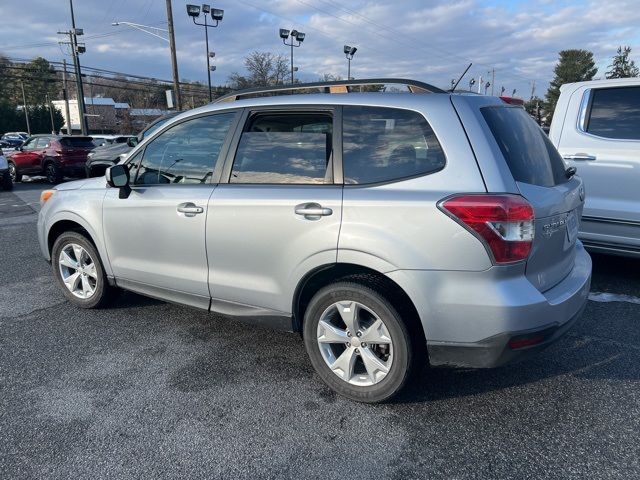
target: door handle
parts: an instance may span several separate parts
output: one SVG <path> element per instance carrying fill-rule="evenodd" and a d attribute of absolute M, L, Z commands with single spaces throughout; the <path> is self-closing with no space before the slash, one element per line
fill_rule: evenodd
<path fill-rule="evenodd" d="M 562 157 L 566 160 L 583 161 L 592 161 L 596 160 L 596 156 L 590 155 L 583 153 L 576 153 L 578 154 L 569 155 L 565 155 Z"/>
<path fill-rule="evenodd" d="M 327 216 L 332 215 L 333 212 L 331 208 L 322 207 L 319 203 L 304 203 L 296 206 L 294 211 L 298 215 L 302 215 L 306 218 L 310 220 L 318 220 L 322 216 Z"/>
<path fill-rule="evenodd" d="M 184 213 L 186 217 L 192 217 L 196 215 L 196 214 L 200 214 L 204 212 L 204 208 L 196 205 L 191 202 L 185 202 L 177 206 L 177 211 L 180 213 Z"/>

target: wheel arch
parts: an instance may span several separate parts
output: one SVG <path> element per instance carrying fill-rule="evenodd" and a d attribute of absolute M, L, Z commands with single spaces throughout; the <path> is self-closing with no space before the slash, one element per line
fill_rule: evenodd
<path fill-rule="evenodd" d="M 84 219 L 70 212 L 65 215 L 59 215 L 54 218 L 46 231 L 46 244 L 48 253 L 50 259 L 53 246 L 57 238 L 63 233 L 67 231 L 73 231 L 78 232 L 85 236 L 94 246 L 98 252 L 107 277 L 112 275 L 109 261 L 103 246 L 99 240 L 98 235 Z"/>
<path fill-rule="evenodd" d="M 361 265 L 349 263 L 334 263 L 320 266 L 307 273 L 299 282 L 294 293 L 292 307 L 293 329 L 300 334 L 303 330 L 303 322 L 306 308 L 314 294 L 320 289 L 332 283 L 343 281 L 355 282 L 373 289 L 384 296 L 398 311 L 411 333 L 419 339 L 419 343 L 426 346 L 426 337 L 419 313 L 413 301 L 404 289 L 397 283 L 382 272 Z"/>

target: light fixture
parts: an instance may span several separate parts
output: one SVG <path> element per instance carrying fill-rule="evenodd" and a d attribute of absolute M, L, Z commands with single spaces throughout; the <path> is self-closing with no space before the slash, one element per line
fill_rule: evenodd
<path fill-rule="evenodd" d="M 280 29 L 279 31 L 279 35 L 283 40 L 287 39 L 290 33 L 290 31 L 286 29 Z"/>
<path fill-rule="evenodd" d="M 213 66 L 210 66 L 210 71 L 215 71 L 217 67 L 215 65 L 211 65 Z"/>
<path fill-rule="evenodd" d="M 195 18 L 199 16 L 201 7 L 197 5 L 189 4 L 186 5 L 187 13 L 188 15 Z"/>
<path fill-rule="evenodd" d="M 347 45 L 344 45 L 344 50 L 343 50 L 345 54 L 349 54 L 351 49 L 351 47 Z"/>
<path fill-rule="evenodd" d="M 207 14 L 210 13 L 211 7 L 210 9 L 210 5 L 206 4 L 203 4 L 201 8 L 201 10 L 203 14 Z"/>
<path fill-rule="evenodd" d="M 211 9 L 211 16 L 214 20 L 219 21 L 220 21 L 223 19 L 224 11 L 225 10 L 213 8 L 215 9 Z"/>
<path fill-rule="evenodd" d="M 357 49 L 356 47 L 352 47 L 350 50 L 349 54 L 352 56 L 356 53 Z"/>
<path fill-rule="evenodd" d="M 295 37 L 298 42 L 303 42 L 305 38 L 306 34 L 302 32 L 299 32 L 294 30 L 292 33 L 292 37 L 293 36 L 293 32 L 295 32 Z"/>

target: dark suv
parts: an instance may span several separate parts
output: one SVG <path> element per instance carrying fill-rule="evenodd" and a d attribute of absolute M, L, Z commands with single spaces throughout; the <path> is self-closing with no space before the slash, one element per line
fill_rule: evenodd
<path fill-rule="evenodd" d="M 92 141 L 91 137 L 50 135 L 37 135 L 29 138 L 13 152 L 8 155 L 9 171 L 14 182 L 20 182 L 23 175 L 44 175 L 50 183 L 56 184 L 61 182 L 64 176 L 75 177 L 84 177 L 86 172 L 84 168 L 88 153 L 95 147 Z"/>

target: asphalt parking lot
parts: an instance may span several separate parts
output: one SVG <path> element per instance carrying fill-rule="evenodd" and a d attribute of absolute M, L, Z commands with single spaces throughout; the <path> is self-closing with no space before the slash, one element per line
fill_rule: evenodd
<path fill-rule="evenodd" d="M 639 478 L 640 468 L 640 261 L 594 255 L 593 295 L 581 320 L 565 338 L 531 361 L 486 371 L 428 369 L 394 404 L 375 406 L 354 403 L 333 394 L 314 373 L 299 337 L 233 322 L 196 310 L 124 293 L 111 309 L 88 311 L 70 307 L 54 284 L 49 265 L 40 256 L 35 230 L 38 195 L 46 183 L 17 184 L 13 192 L 0 192 L 0 478 L 398 478 Z"/>

